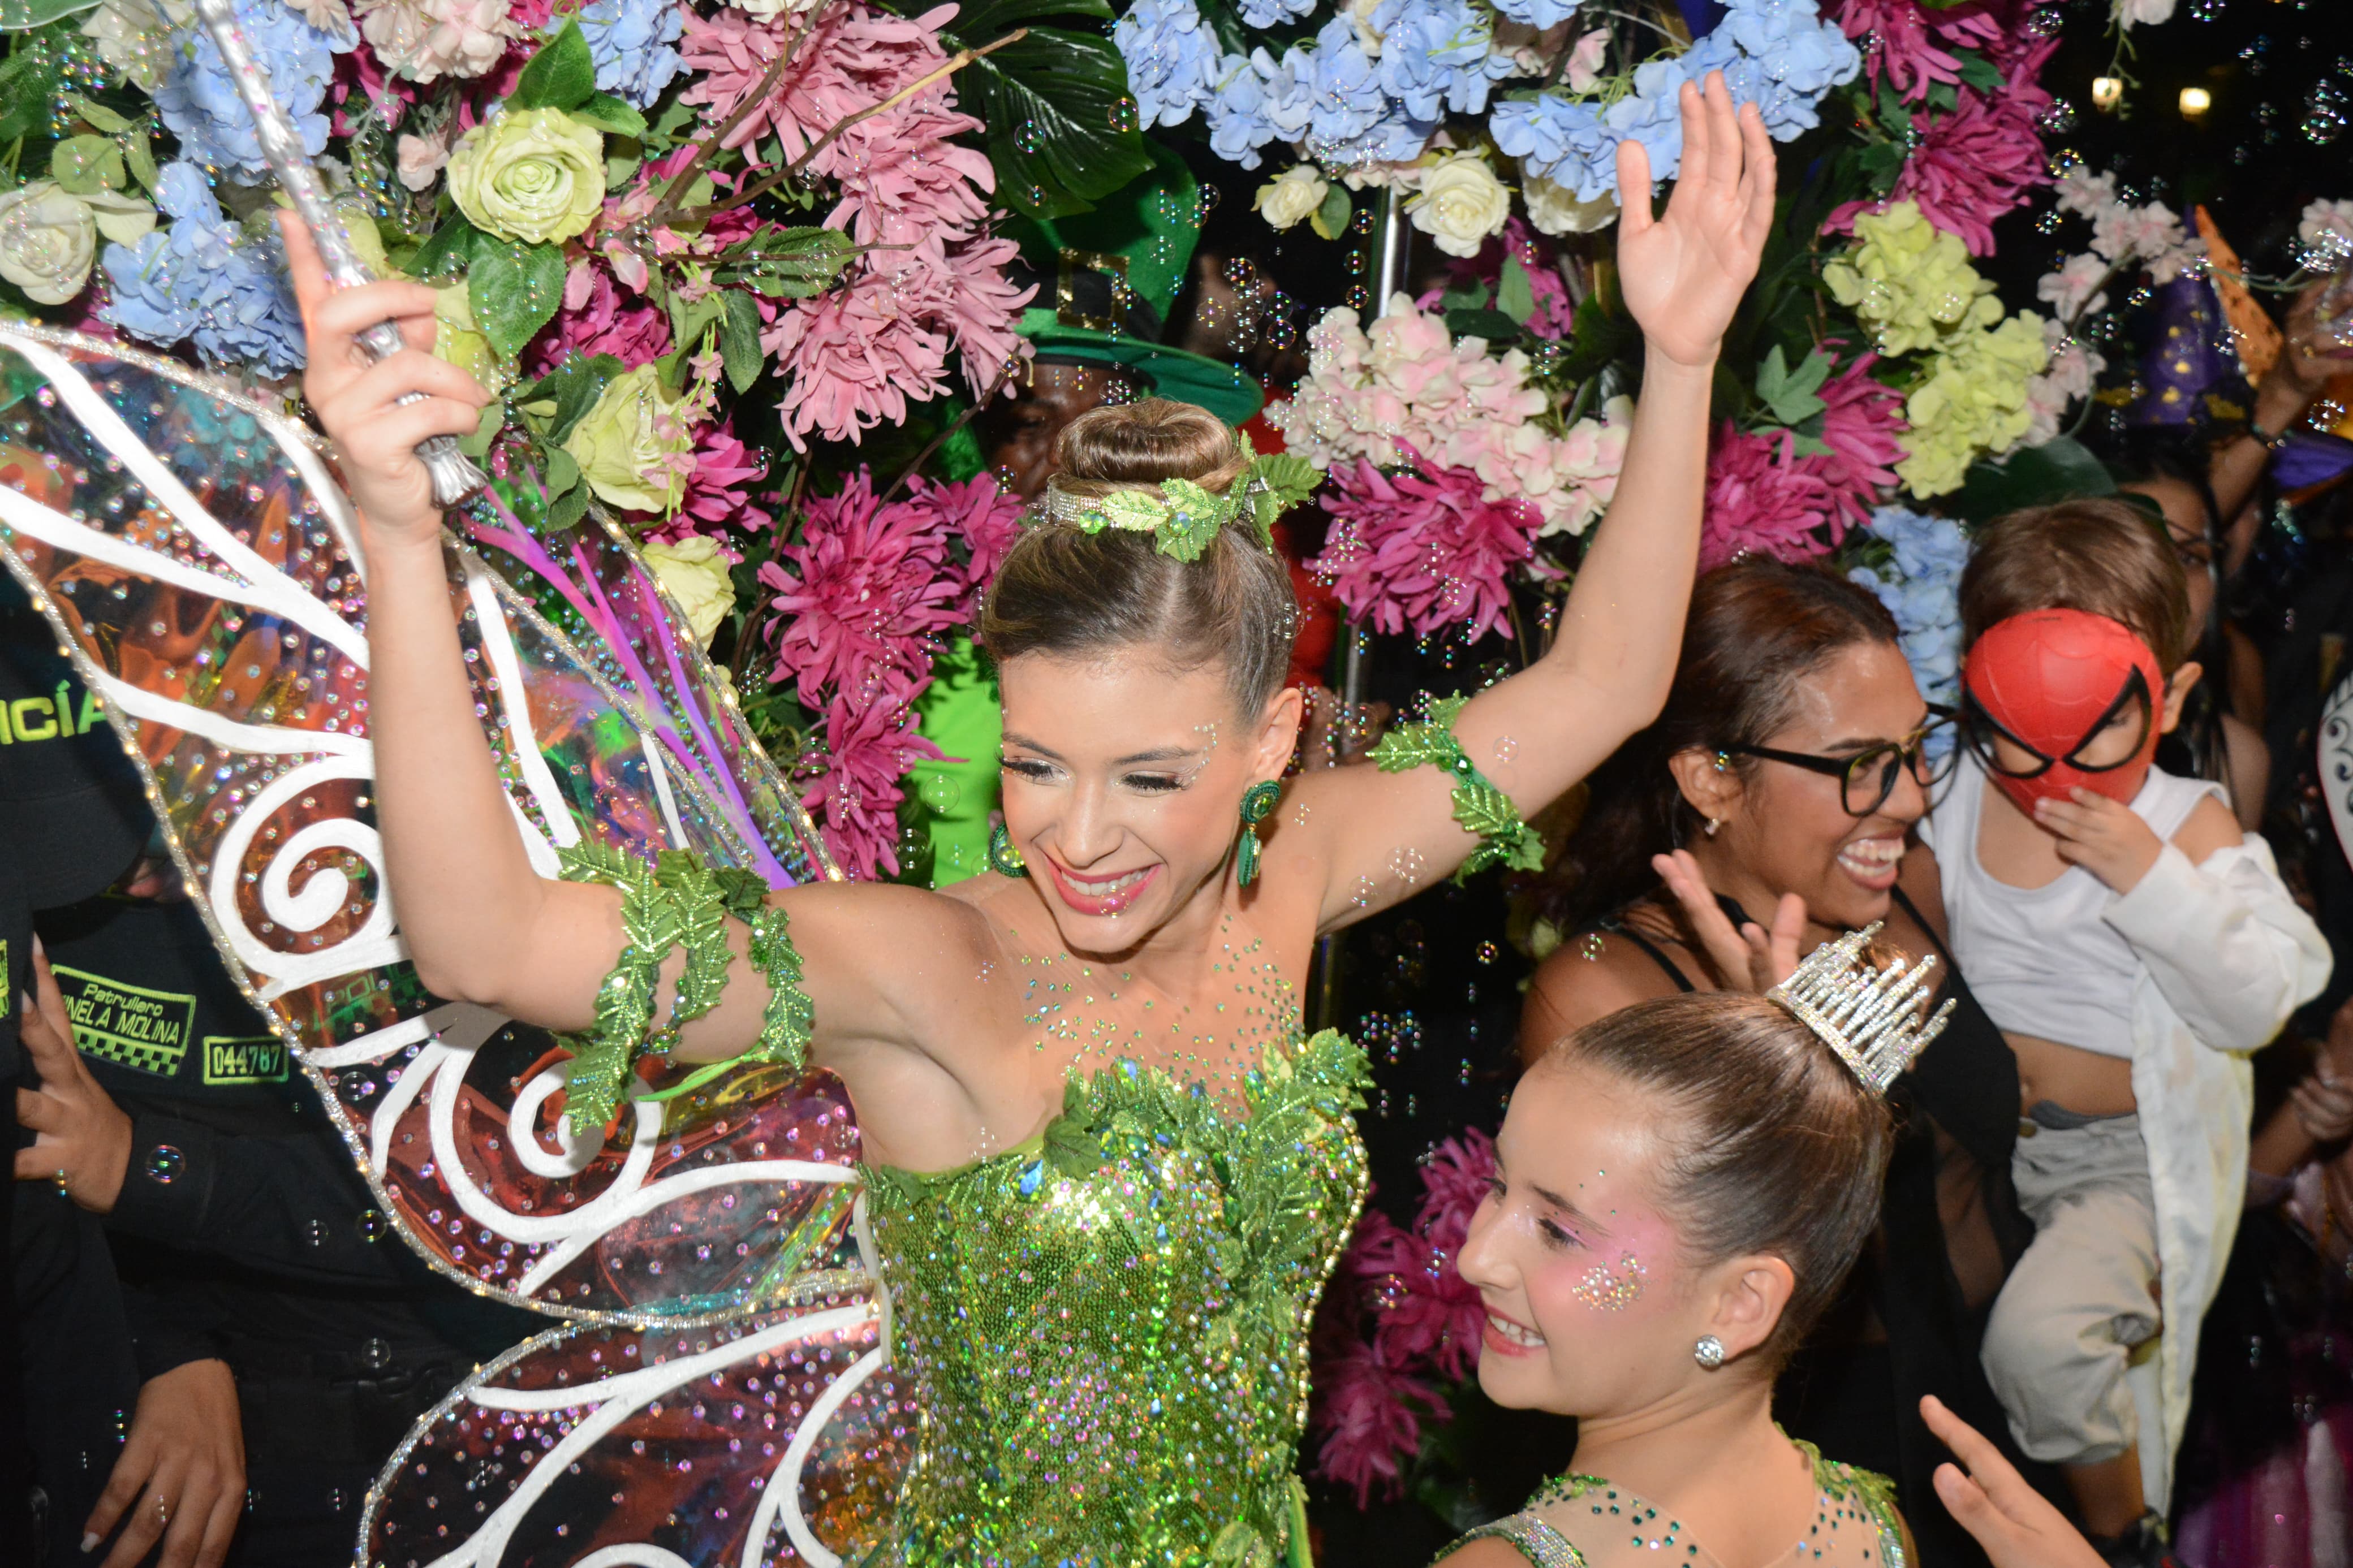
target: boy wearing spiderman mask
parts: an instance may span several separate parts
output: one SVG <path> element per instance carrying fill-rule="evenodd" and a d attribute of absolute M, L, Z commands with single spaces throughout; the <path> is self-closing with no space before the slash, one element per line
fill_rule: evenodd
<path fill-rule="evenodd" d="M 2025 1454 L 2063 1467 L 2087 1530 L 2112 1563 L 2161 1563 L 2161 1525 L 2187 1410 L 2199 1327 L 2229 1253 L 2244 1188 L 2253 1089 L 2249 1059 L 2327 979 L 2330 953 L 2315 924 L 2291 899 L 2262 839 L 2242 835 L 2221 784 L 2167 774 L 2152 760 L 2201 670 L 2185 658 L 2190 630 L 2183 570 L 2157 530 L 2129 503 L 2092 499 L 2012 513 L 1984 531 L 1962 579 L 1964 756 L 1921 835 L 1936 855 L 1955 960 L 2016 1053 L 2023 1100 L 2012 1172 L 2021 1203 L 2039 1230 L 1995 1302 L 1984 1338 L 1983 1363 Z"/>

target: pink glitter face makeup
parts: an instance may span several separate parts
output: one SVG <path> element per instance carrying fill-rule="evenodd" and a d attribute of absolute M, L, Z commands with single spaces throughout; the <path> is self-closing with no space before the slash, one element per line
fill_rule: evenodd
<path fill-rule="evenodd" d="M 1602 1264 L 1592 1267 L 1570 1290 L 1571 1297 L 1596 1310 L 1621 1311 L 1641 1297 L 1648 1272 L 1634 1252 L 1623 1252 L 1615 1265 Z"/>

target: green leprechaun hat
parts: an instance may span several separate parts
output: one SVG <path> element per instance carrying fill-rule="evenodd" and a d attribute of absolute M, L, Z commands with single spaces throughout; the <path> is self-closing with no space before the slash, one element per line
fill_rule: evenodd
<path fill-rule="evenodd" d="M 1038 362 L 1106 365 L 1128 372 L 1152 395 L 1200 405 L 1235 427 L 1257 414 L 1264 396 L 1254 380 L 1230 364 L 1160 342 L 1170 310 L 1188 274 L 1203 214 L 1199 186 L 1181 159 L 1165 147 L 1150 146 L 1154 167 L 1083 214 L 1053 219 L 1010 218 L 1002 230 L 1020 246 L 1020 260 L 1008 270 L 1016 281 L 1036 283 L 1038 289 L 1017 329 L 1034 344 Z"/>

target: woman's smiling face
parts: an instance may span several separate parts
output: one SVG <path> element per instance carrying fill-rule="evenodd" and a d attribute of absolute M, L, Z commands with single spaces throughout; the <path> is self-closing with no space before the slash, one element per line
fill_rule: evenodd
<path fill-rule="evenodd" d="M 1152 647 L 1126 647 L 1079 658 L 1030 653 L 1008 660 L 1000 670 L 1004 726 L 1001 759 L 1005 826 L 1068 947 L 1074 953 L 1110 955 L 1132 951 L 1221 879 L 1238 833 L 1240 799 L 1250 783 L 1279 775 L 1296 728 L 1298 699 L 1284 691 L 1253 721 L 1240 720 L 1224 668 L 1214 665 L 1176 670 Z"/>

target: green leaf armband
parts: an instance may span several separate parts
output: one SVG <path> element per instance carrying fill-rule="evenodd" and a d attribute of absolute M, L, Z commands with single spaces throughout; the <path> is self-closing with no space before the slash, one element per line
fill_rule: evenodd
<path fill-rule="evenodd" d="M 1458 695 L 1429 703 L 1429 720 L 1402 724 L 1389 731 L 1368 754 L 1381 771 L 1398 773 L 1424 764 L 1437 767 L 1453 778 L 1451 798 L 1455 821 L 1481 840 L 1455 873 L 1456 883 L 1498 864 L 1524 871 L 1540 869 L 1544 860 L 1543 838 L 1523 820 L 1510 798 L 1480 773 L 1452 732 L 1453 722 L 1467 699 Z"/>
<path fill-rule="evenodd" d="M 595 1026 L 588 1032 L 562 1037 L 574 1055 L 569 1068 L 566 1117 L 575 1131 L 607 1127 L 616 1116 L 628 1078 L 642 1055 L 667 1055 L 682 1026 L 710 1011 L 723 995 L 733 958 L 726 930 L 730 915 L 751 927 L 750 954 L 773 987 L 760 1036 L 751 1049 L 733 1058 L 700 1067 L 681 1081 L 644 1098 L 659 1100 L 683 1095 L 746 1061 L 774 1062 L 798 1071 L 805 1064 L 814 1010 L 800 986 L 800 961 L 789 940 L 786 914 L 766 903 L 767 887 L 756 874 L 739 868 L 709 867 L 691 852 L 664 851 L 651 866 L 607 846 L 591 843 L 562 850 L 558 855 L 565 879 L 615 886 L 622 891 L 626 947 L 598 992 Z M 666 1026 L 653 1027 L 660 967 L 676 946 L 687 956 Z"/>

